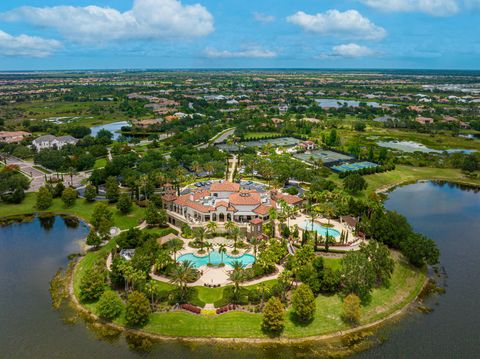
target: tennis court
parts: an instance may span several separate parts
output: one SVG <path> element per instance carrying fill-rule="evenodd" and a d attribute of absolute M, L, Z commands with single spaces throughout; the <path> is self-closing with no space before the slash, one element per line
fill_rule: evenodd
<path fill-rule="evenodd" d="M 311 163 L 313 158 L 313 160 L 321 160 L 325 164 L 329 164 L 333 163 L 353 160 L 353 157 L 339 153 L 327 150 L 317 150 L 309 152 L 303 153 L 298 153 L 293 156 L 303 161 Z"/>
<path fill-rule="evenodd" d="M 365 161 L 364 162 L 350 163 L 343 164 L 341 165 L 333 166 L 332 169 L 338 172 L 342 172 L 357 171 L 366 168 L 373 168 L 378 166 L 377 164 Z"/>
<path fill-rule="evenodd" d="M 295 138 L 291 137 L 279 137 L 281 138 L 266 139 L 250 141 L 240 142 L 237 144 L 227 145 L 229 144 L 217 144 L 216 146 L 220 149 L 224 151 L 230 152 L 234 152 L 238 151 L 242 147 L 253 147 L 260 148 L 267 144 L 269 144 L 274 147 L 292 147 L 298 145 L 301 141 Z"/>

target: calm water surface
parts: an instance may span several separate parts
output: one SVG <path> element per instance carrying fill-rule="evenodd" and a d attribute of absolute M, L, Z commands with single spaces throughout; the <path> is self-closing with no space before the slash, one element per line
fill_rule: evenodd
<path fill-rule="evenodd" d="M 227 348 L 211 345 L 188 345 L 175 342 L 156 344 L 150 354 L 143 354 L 130 349 L 123 337 L 103 341 L 81 321 L 75 324 L 66 323 L 61 312 L 54 311 L 51 307 L 48 284 L 58 268 L 68 265 L 67 255 L 79 250 L 78 241 L 87 236 L 88 228 L 81 222 L 76 228 L 68 227 L 62 218 L 56 217 L 54 222 L 36 219 L 32 222 L 0 228 L 0 358 L 89 358 L 96 357 L 135 358 L 139 357 L 158 358 L 230 358 L 312 358 L 317 348 L 311 345 L 284 347 L 255 348 L 251 346 Z M 448 292 L 442 296 L 434 296 L 427 301 L 435 310 L 429 315 L 415 313 L 402 319 L 399 323 L 380 330 L 379 336 L 387 338 L 384 344 L 357 355 L 360 358 L 478 358 L 480 347 L 480 313 L 478 306 L 480 299 L 480 193 L 464 190 L 454 186 L 421 183 L 396 189 L 385 205 L 407 216 L 415 229 L 435 239 L 442 252 L 441 265 L 449 276 L 445 280 Z"/>

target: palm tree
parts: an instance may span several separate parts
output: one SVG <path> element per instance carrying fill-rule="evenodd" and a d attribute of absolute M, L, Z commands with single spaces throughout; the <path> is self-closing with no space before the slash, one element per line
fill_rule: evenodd
<path fill-rule="evenodd" d="M 205 171 L 209 172 L 208 173 L 208 179 L 212 178 L 211 177 L 211 175 L 215 169 L 214 165 L 210 162 L 207 162 L 204 166 Z"/>
<path fill-rule="evenodd" d="M 216 231 L 217 227 L 217 223 L 213 221 L 209 221 L 206 226 L 206 227 L 208 231 L 208 232 L 213 233 Z"/>
<path fill-rule="evenodd" d="M 202 171 L 201 170 L 201 164 L 200 166 L 199 162 L 195 161 L 192 164 L 192 170 L 194 171 L 194 175 L 196 179 L 198 176 L 198 172 Z"/>
<path fill-rule="evenodd" d="M 204 240 L 206 232 L 206 229 L 202 227 L 198 227 L 193 230 L 193 234 L 195 239 L 195 242 L 198 244 L 202 244 Z"/>
<path fill-rule="evenodd" d="M 230 234 L 232 239 L 233 239 L 234 243 L 234 250 L 231 252 L 235 254 L 238 253 L 237 248 L 237 244 L 238 238 L 240 234 L 240 230 L 238 226 L 236 226 L 231 230 Z"/>
<path fill-rule="evenodd" d="M 270 222 L 272 230 L 272 237 L 275 237 L 275 232 L 276 232 L 275 228 L 276 224 L 275 221 L 277 217 L 277 210 L 273 207 L 268 210 L 269 214 Z"/>
<path fill-rule="evenodd" d="M 173 269 L 171 283 L 179 285 L 181 293 L 181 298 L 182 302 L 185 299 L 187 284 L 188 283 L 195 279 L 196 275 L 196 271 L 191 261 L 185 261 L 178 265 Z"/>
<path fill-rule="evenodd" d="M 238 261 L 234 261 L 232 264 L 233 270 L 229 272 L 229 280 L 234 283 L 234 296 L 235 300 L 237 300 L 239 295 L 240 283 L 244 281 L 245 279 L 244 273 L 243 270 L 242 263 Z"/>
<path fill-rule="evenodd" d="M 225 223 L 225 229 L 229 232 L 233 230 L 236 226 L 236 225 L 232 220 L 231 222 L 230 220 Z"/>
<path fill-rule="evenodd" d="M 255 237 L 250 240 L 250 241 L 253 246 L 254 250 L 254 255 L 256 261 L 257 255 L 258 246 L 261 242 L 261 240 L 256 237 Z"/>
<path fill-rule="evenodd" d="M 260 309 L 262 309 L 265 301 L 265 297 L 269 292 L 270 289 L 269 288 L 265 283 L 260 283 L 258 286 L 258 291 L 260 292 L 261 298 Z"/>
<path fill-rule="evenodd" d="M 227 250 L 227 249 L 226 245 L 222 243 L 218 245 L 218 251 L 221 255 L 221 264 L 224 264 L 223 257 L 224 259 L 224 254 L 226 254 Z"/>
<path fill-rule="evenodd" d="M 182 240 L 178 239 L 174 239 L 168 243 L 170 250 L 173 254 L 174 256 L 174 260 L 176 263 L 177 257 L 177 252 L 181 250 L 182 249 L 184 244 Z"/>
<path fill-rule="evenodd" d="M 157 283 L 151 280 L 145 284 L 144 289 L 147 295 L 148 296 L 149 296 L 151 300 L 151 305 L 153 309 L 154 303 L 154 297 L 157 291 Z"/>
<path fill-rule="evenodd" d="M 213 246 L 212 244 L 207 242 L 206 244 L 205 242 L 205 247 L 207 251 L 208 255 L 208 264 L 211 264 L 211 260 L 210 253 L 211 255 L 211 250 L 213 250 Z"/>

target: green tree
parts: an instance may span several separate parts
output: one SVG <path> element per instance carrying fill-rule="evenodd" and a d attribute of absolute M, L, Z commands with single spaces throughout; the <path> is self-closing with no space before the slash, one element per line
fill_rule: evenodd
<path fill-rule="evenodd" d="M 110 203 L 114 203 L 118 201 L 120 195 L 120 191 L 118 183 L 116 178 L 111 176 L 107 178 L 105 186 L 106 193 L 106 197 Z"/>
<path fill-rule="evenodd" d="M 68 187 L 63 190 L 61 198 L 65 206 L 65 207 L 69 208 L 73 206 L 74 205 L 77 198 L 77 192 L 75 189 Z"/>
<path fill-rule="evenodd" d="M 87 202 L 93 202 L 95 199 L 97 195 L 97 192 L 96 187 L 90 184 L 91 185 L 87 185 L 85 189 L 84 196 Z"/>
<path fill-rule="evenodd" d="M 126 308 L 126 313 L 125 318 L 128 325 L 132 327 L 140 327 L 145 325 L 148 321 L 151 310 L 149 301 L 143 293 L 137 291 L 133 291 L 128 297 Z"/>
<path fill-rule="evenodd" d="M 266 304 L 263 311 L 262 326 L 262 330 L 267 333 L 274 336 L 280 335 L 284 328 L 285 324 L 285 320 L 284 318 L 285 314 L 285 310 L 283 305 L 279 298 L 275 297 L 271 297 Z"/>
<path fill-rule="evenodd" d="M 341 278 L 342 288 L 344 295 L 355 294 L 361 299 L 363 303 L 368 303 L 370 299 L 372 290 L 376 281 L 376 275 L 372 265 L 367 256 L 362 252 L 358 251 L 356 252 L 350 252 L 345 255 L 342 260 L 342 269 Z"/>
<path fill-rule="evenodd" d="M 118 201 L 116 205 L 117 209 L 123 214 L 128 214 L 130 211 L 131 213 L 132 205 L 132 201 L 129 194 L 125 193 L 124 193 L 122 194 L 121 194 Z"/>
<path fill-rule="evenodd" d="M 108 290 L 103 293 L 100 298 L 97 307 L 98 312 L 100 317 L 105 320 L 112 320 L 118 317 L 122 313 L 123 304 L 121 300 L 115 291 Z"/>
<path fill-rule="evenodd" d="M 366 255 L 370 262 L 376 277 L 376 285 L 379 286 L 383 285 L 388 287 L 390 280 L 392 273 L 393 275 L 394 267 L 395 263 L 391 257 L 389 249 L 384 245 L 374 240 L 370 240 L 368 245 L 361 245 L 361 251 Z"/>
<path fill-rule="evenodd" d="M 174 267 L 171 276 L 171 282 L 180 286 L 180 300 L 183 301 L 186 299 L 187 289 L 187 284 L 196 278 L 196 271 L 193 266 L 193 263 L 189 261 L 185 261 Z"/>
<path fill-rule="evenodd" d="M 95 204 L 93 212 L 91 218 L 91 223 L 94 228 L 99 236 L 100 236 L 102 240 L 108 240 L 110 235 L 110 230 L 113 225 L 113 214 L 107 203 L 103 202 L 99 202 Z"/>
<path fill-rule="evenodd" d="M 28 179 L 23 175 L 19 173 L 14 169 L 9 171 L 6 166 L 0 173 L 0 197 L 4 202 L 17 204 L 22 202 L 25 197 L 25 192 L 29 187 L 30 184 Z"/>
<path fill-rule="evenodd" d="M 360 175 L 356 173 L 353 173 L 344 178 L 343 183 L 344 189 L 349 192 L 355 194 L 367 188 L 367 184 L 364 178 Z"/>
<path fill-rule="evenodd" d="M 360 307 L 361 303 L 360 298 L 354 294 L 350 294 L 344 298 L 343 303 L 343 312 L 342 319 L 346 322 L 352 325 L 358 324 L 360 320 Z"/>
<path fill-rule="evenodd" d="M 165 210 L 161 209 L 157 209 L 154 203 L 150 202 L 145 210 L 145 219 L 148 225 L 151 226 L 164 226 L 166 223 L 167 218 Z"/>
<path fill-rule="evenodd" d="M 309 286 L 305 284 L 301 284 L 293 293 L 291 305 L 292 305 L 292 312 L 296 320 L 303 323 L 307 323 L 313 319 L 316 309 L 315 298 L 313 293 Z"/>
<path fill-rule="evenodd" d="M 43 186 L 41 186 L 37 194 L 36 201 L 36 208 L 40 210 L 45 210 L 49 208 L 52 204 L 53 200 L 53 198 L 52 194 L 47 187 Z"/>
<path fill-rule="evenodd" d="M 80 300 L 83 302 L 93 302 L 99 299 L 103 293 L 106 287 L 106 279 L 105 272 L 96 266 L 93 267 L 93 268 L 86 270 L 83 276 L 80 281 Z"/>
<path fill-rule="evenodd" d="M 434 241 L 420 234 L 412 233 L 402 242 L 402 252 L 405 256 L 410 262 L 412 264 L 418 267 L 422 267 L 426 264 L 430 265 L 434 265 L 438 263 L 440 253 Z"/>
<path fill-rule="evenodd" d="M 96 229 L 91 229 L 91 230 L 88 236 L 87 235 L 86 244 L 92 246 L 93 246 L 97 249 L 102 243 L 102 239 L 97 233 L 95 230 Z"/>

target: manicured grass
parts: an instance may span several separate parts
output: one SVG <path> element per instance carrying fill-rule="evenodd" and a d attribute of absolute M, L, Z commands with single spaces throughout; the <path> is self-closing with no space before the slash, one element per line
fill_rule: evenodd
<path fill-rule="evenodd" d="M 71 214 L 80 217 L 88 222 L 90 220 L 94 207 L 94 203 L 89 203 L 82 199 L 80 197 L 72 208 L 66 208 L 61 200 L 62 199 L 54 199 L 52 205 L 49 209 L 40 211 L 35 207 L 36 199 L 36 193 L 28 193 L 22 203 L 18 204 L 8 204 L 2 203 L 0 206 L 0 217 L 15 216 L 13 215 L 31 214 L 36 212 L 49 213 L 47 212 Z M 144 209 L 134 205 L 131 213 L 127 215 L 123 215 L 116 209 L 114 205 L 111 205 L 114 215 L 113 217 L 115 226 L 119 227 L 121 229 L 127 229 L 138 225 L 143 217 L 144 215 Z"/>
<path fill-rule="evenodd" d="M 222 299 L 223 295 L 224 287 L 214 288 L 200 287 L 196 287 L 198 298 L 205 303 L 214 303 L 219 300 Z"/>
<path fill-rule="evenodd" d="M 464 184 L 468 184 L 480 186 L 480 176 L 476 179 L 469 178 L 458 169 L 446 168 L 414 167 L 413 166 L 397 165 L 395 170 L 377 174 L 363 176 L 367 182 L 368 186 L 367 190 L 357 196 L 362 197 L 368 195 L 380 189 L 401 184 L 403 183 L 414 182 L 421 180 L 441 180 Z M 337 174 L 332 174 L 328 179 L 334 181 L 339 187 L 343 187 L 343 180 L 340 179 Z"/>
<path fill-rule="evenodd" d="M 340 270 L 341 268 L 341 260 L 340 258 L 324 257 L 324 266 L 333 270 Z"/>
<path fill-rule="evenodd" d="M 248 132 L 242 137 L 246 140 L 255 139 L 268 138 L 275 137 L 279 137 L 282 135 L 276 132 Z"/>
<path fill-rule="evenodd" d="M 159 312 L 151 314 L 149 323 L 144 327 L 144 331 L 162 335 L 182 337 L 208 337 L 241 338 L 266 337 L 261 330 L 262 315 L 244 312 L 231 312 L 217 316 L 202 316 L 179 311 L 173 312 Z M 361 324 L 366 324 L 383 318 L 402 308 L 413 300 L 421 291 L 426 275 L 424 271 L 412 267 L 402 259 L 394 252 L 395 268 L 389 287 L 375 289 L 372 293 L 371 303 L 361 308 Z M 311 323 L 305 326 L 299 325 L 292 321 L 290 315 L 290 309 L 287 312 L 283 337 L 296 338 L 322 335 L 350 328 L 342 320 L 342 298 L 338 295 L 327 296 L 321 295 L 316 298 L 316 311 L 314 319 Z M 109 252 L 115 246 L 112 240 L 108 245 L 97 252 L 88 253 L 78 265 L 74 281 L 74 292 L 78 297 L 80 280 L 85 271 L 93 265 L 96 259 Z M 195 287 L 199 300 L 208 303 L 213 303 L 222 298 L 224 288 L 215 288 Z M 328 267 L 337 269 L 340 265 L 340 259 L 326 258 L 325 263 Z M 169 283 L 157 282 L 160 290 L 172 290 L 176 287 Z M 90 303 L 85 306 L 95 313 L 96 309 L 96 303 Z M 123 314 L 115 322 L 124 326 L 125 319 Z M 275 285 L 276 280 L 264 282 L 269 286 Z M 256 286 L 250 286 L 246 288 L 251 289 Z"/>
<path fill-rule="evenodd" d="M 100 158 L 96 160 L 94 165 L 94 169 L 97 169 L 105 167 L 107 163 L 107 159 L 105 158 Z"/>

